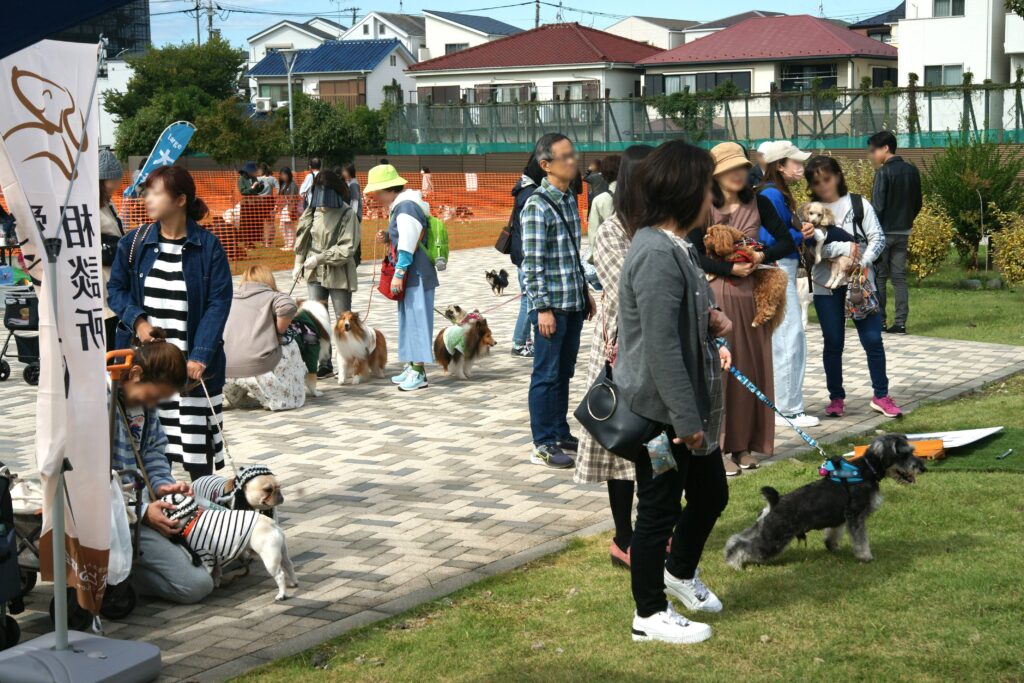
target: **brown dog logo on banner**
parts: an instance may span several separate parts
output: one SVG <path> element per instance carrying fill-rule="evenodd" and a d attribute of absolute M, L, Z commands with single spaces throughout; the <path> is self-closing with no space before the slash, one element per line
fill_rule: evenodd
<path fill-rule="evenodd" d="M 40 158 L 48 159 L 57 167 L 66 179 L 71 180 L 74 166 L 75 152 L 81 143 L 83 152 L 88 149 L 88 141 L 84 126 L 84 116 L 79 112 L 74 98 L 68 89 L 43 76 L 14 66 L 11 72 L 11 85 L 16 97 L 33 119 L 14 126 L 2 134 L 5 141 L 19 131 L 37 129 L 44 131 L 49 136 L 59 135 L 63 148 L 63 156 L 47 150 L 42 150 L 25 157 L 24 161 Z M 76 131 L 75 114 L 78 118 Z"/>

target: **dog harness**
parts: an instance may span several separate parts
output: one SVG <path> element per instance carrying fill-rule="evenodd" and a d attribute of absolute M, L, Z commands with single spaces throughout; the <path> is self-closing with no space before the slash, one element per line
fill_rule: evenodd
<path fill-rule="evenodd" d="M 841 457 L 836 457 L 825 460 L 819 469 L 819 474 L 823 477 L 828 477 L 832 482 L 849 484 L 880 479 L 870 462 L 864 458 L 859 461 L 866 466 L 868 473 L 862 473 L 860 467 Z"/>

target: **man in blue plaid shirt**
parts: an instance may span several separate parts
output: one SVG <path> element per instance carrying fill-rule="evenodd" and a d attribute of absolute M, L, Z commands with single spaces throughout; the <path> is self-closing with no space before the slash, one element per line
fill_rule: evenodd
<path fill-rule="evenodd" d="M 536 159 L 547 176 L 525 205 L 520 215 L 522 229 L 524 282 L 535 339 L 534 362 L 528 398 L 533 442 L 531 462 L 555 468 L 570 468 L 575 462 L 565 451 L 577 451 L 578 440 L 571 435 L 567 419 L 570 380 L 574 374 L 583 322 L 592 316 L 595 308 L 587 286 L 579 253 L 581 230 L 576 198 L 569 188 L 578 174 L 576 153 L 571 141 L 564 135 L 549 132 L 537 142 L 534 152 Z"/>

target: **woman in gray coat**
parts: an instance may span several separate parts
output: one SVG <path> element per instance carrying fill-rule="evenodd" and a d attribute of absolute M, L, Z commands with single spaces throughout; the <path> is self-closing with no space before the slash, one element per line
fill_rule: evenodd
<path fill-rule="evenodd" d="M 728 332 L 729 323 L 715 306 L 695 250 L 685 236 L 705 220 L 710 207 L 713 161 L 707 152 L 678 140 L 661 145 L 639 165 L 637 185 L 643 191 L 636 215 L 625 217 L 627 229 L 633 236 L 620 279 L 618 336 L 619 345 L 615 376 L 623 397 L 634 412 L 665 426 L 665 432 L 647 445 L 651 458 L 641 457 L 636 464 L 637 516 L 631 546 L 631 585 L 636 608 L 631 631 L 634 641 L 657 640 L 678 644 L 699 642 L 711 637 L 711 626 L 688 620 L 674 611 L 665 594 L 675 597 L 690 611 L 718 612 L 723 604 L 701 581 L 697 569 L 705 543 L 728 500 L 726 477 L 718 446 L 722 412 L 722 371 L 732 362 L 727 349 L 716 344 L 716 339 Z M 680 515 L 680 503 L 685 490 L 687 504 Z M 666 561 L 665 547 L 671 536 L 671 548 Z"/>

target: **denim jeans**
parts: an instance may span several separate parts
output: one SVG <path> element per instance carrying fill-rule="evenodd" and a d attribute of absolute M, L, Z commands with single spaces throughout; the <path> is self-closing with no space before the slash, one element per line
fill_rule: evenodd
<path fill-rule="evenodd" d="M 530 319 L 528 313 L 528 297 L 526 296 L 524 283 L 525 279 L 523 269 L 518 269 L 518 279 L 521 295 L 519 312 L 516 320 L 513 337 L 513 347 L 519 347 L 523 346 L 529 341 L 530 335 Z"/>
<path fill-rule="evenodd" d="M 532 436 L 535 445 L 553 445 L 571 435 L 567 419 L 570 381 L 574 374 L 585 313 L 581 311 L 570 312 L 562 311 L 555 312 L 556 332 L 550 337 L 543 337 L 537 328 L 538 313 L 535 309 L 529 313 L 534 335 L 534 359 L 528 398 Z"/>
<path fill-rule="evenodd" d="M 895 299 L 894 324 L 905 326 L 909 312 L 909 294 L 907 282 L 908 254 L 908 247 L 909 235 L 885 235 L 886 244 L 881 254 L 875 263 L 877 292 L 879 306 L 883 323 L 886 319 L 887 281 L 891 278 L 894 289 Z"/>
<path fill-rule="evenodd" d="M 673 444 L 672 449 L 678 467 L 654 477 L 650 458 L 642 458 L 636 463 L 637 513 L 635 528 L 630 546 L 631 562 L 631 586 L 638 616 L 647 617 L 666 608 L 664 573 L 666 569 L 677 579 L 692 579 L 700 562 L 706 542 L 720 515 L 728 503 L 729 492 L 721 453 L 717 450 L 707 455 L 693 455 L 681 444 Z M 665 545 L 671 537 L 672 547 L 666 562 Z M 685 490 L 686 506 L 681 509 L 679 504 Z"/>
<path fill-rule="evenodd" d="M 775 396 L 774 401 L 779 410 L 787 416 L 797 415 L 804 412 L 804 402 L 802 388 L 806 365 L 806 337 L 802 322 L 802 315 L 796 281 L 799 263 L 796 258 L 783 258 L 778 261 L 778 265 L 786 272 L 788 279 L 786 294 L 785 316 L 782 322 L 772 335 L 772 343 Z"/>
<path fill-rule="evenodd" d="M 845 303 L 847 288 L 833 290 L 830 295 L 814 294 L 814 304 L 821 329 L 824 343 L 823 362 L 830 399 L 845 399 L 846 394 L 843 385 L 843 355 L 845 339 Z M 879 399 L 888 395 L 888 378 L 886 372 L 886 359 L 882 336 L 882 320 L 880 314 L 876 313 L 854 322 L 859 338 L 866 355 L 874 396 Z"/>

